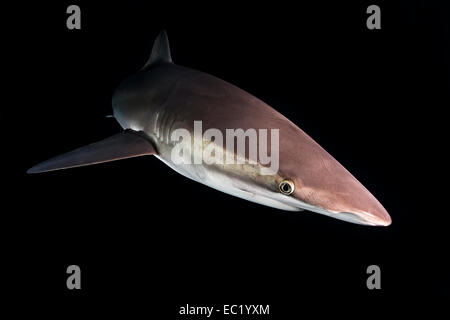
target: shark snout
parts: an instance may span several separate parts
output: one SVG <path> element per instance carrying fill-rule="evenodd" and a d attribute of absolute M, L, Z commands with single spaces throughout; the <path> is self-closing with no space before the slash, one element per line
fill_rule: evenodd
<path fill-rule="evenodd" d="M 382 205 L 364 186 L 357 182 L 351 189 L 352 193 L 347 193 L 342 196 L 336 197 L 336 201 L 340 208 L 340 213 L 349 215 L 359 223 L 359 224 L 377 226 L 389 226 L 392 222 L 391 218 L 387 210 Z"/>
<path fill-rule="evenodd" d="M 379 226 L 388 226 L 393 222 L 390 216 L 384 208 L 380 210 L 375 212 L 368 212 L 357 210 L 346 212 L 342 212 L 334 213 L 339 216 L 337 218 L 348 221 L 353 222 L 364 225 Z"/>
<path fill-rule="evenodd" d="M 375 226 L 389 226 L 392 222 L 391 217 L 387 211 L 382 205 L 365 187 L 352 177 L 346 184 L 339 184 L 327 185 L 327 189 L 321 188 L 306 187 L 302 188 L 295 194 L 295 198 L 301 201 L 296 205 L 300 208 L 326 215 L 338 219 L 357 224 Z"/>
<path fill-rule="evenodd" d="M 308 210 L 323 214 L 334 218 L 348 222 L 364 225 L 373 226 L 389 226 L 392 222 L 391 218 L 387 211 L 378 203 L 380 208 L 369 210 L 356 209 L 349 207 L 345 209 L 339 209 L 337 212 L 335 208 L 328 208 L 325 206 L 315 205 L 308 208 Z"/>

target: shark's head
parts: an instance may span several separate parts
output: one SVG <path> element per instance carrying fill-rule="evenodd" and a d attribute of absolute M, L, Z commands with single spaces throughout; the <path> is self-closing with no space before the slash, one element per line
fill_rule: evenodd
<path fill-rule="evenodd" d="M 376 198 L 346 170 L 342 167 L 342 172 L 334 175 L 328 171 L 326 175 L 319 175 L 314 179 L 302 178 L 301 172 L 287 175 L 285 179 L 278 179 L 278 188 L 276 198 L 281 202 L 298 209 L 303 209 L 322 214 L 338 219 L 358 224 L 377 226 L 387 226 L 391 224 L 391 219 L 388 213 Z"/>
<path fill-rule="evenodd" d="M 280 166 L 279 173 L 284 179 L 292 184 L 292 190 L 286 187 L 291 193 L 282 192 L 286 198 L 286 202 L 292 203 L 296 207 L 319 213 L 342 220 L 363 225 L 386 226 L 391 225 L 391 219 L 388 213 L 376 198 L 348 171 L 335 159 L 300 129 L 295 128 L 295 132 L 290 133 L 295 141 L 280 141 Z M 285 185 L 281 182 L 280 189 Z"/>
<path fill-rule="evenodd" d="M 380 203 L 358 180 L 329 154 L 303 132 L 298 129 L 296 139 L 289 141 L 291 139 L 280 140 L 280 149 L 279 168 L 276 174 L 269 175 L 239 174 L 242 178 L 238 181 L 234 180 L 232 185 L 250 194 L 246 199 L 266 205 L 287 210 L 306 210 L 326 215 L 338 219 L 357 224 L 376 226 L 387 226 L 391 224 L 391 219 L 388 213 Z"/>
<path fill-rule="evenodd" d="M 219 190 L 256 203 L 280 209 L 293 211 L 308 210 L 352 223 L 374 226 L 387 226 L 391 224 L 391 218 L 379 201 L 348 171 L 314 141 L 301 131 L 297 131 L 303 135 L 294 141 L 280 141 L 279 167 L 277 171 L 272 171 L 259 163 L 207 165 L 196 165 L 190 164 L 173 168 L 186 176 Z"/>
<path fill-rule="evenodd" d="M 244 164 L 233 164 L 202 166 L 202 170 L 206 169 L 206 173 L 201 174 L 202 182 L 212 187 L 247 200 L 280 209 L 293 211 L 306 210 L 318 213 L 349 222 L 358 224 L 376 226 L 387 226 L 391 224 L 391 218 L 379 201 L 346 169 L 307 134 L 284 117 L 279 116 L 274 112 L 269 116 L 254 117 L 250 119 L 256 127 L 272 130 L 270 141 L 263 139 L 258 139 L 258 161 L 248 162 Z M 232 152 L 237 159 L 247 158 L 249 148 L 242 148 L 240 153 L 236 148 Z M 270 120 L 278 117 L 276 123 L 279 135 L 272 136 L 274 125 Z M 260 157 L 265 151 L 271 160 L 263 165 Z M 227 156 L 231 149 L 225 148 Z"/>
<path fill-rule="evenodd" d="M 228 173 L 219 175 L 214 179 L 217 183 L 207 183 L 220 190 L 245 199 L 251 201 L 280 209 L 295 211 L 306 210 L 326 215 L 338 219 L 357 224 L 375 226 L 387 226 L 391 224 L 391 218 L 379 201 L 352 175 L 335 160 L 331 158 L 334 165 L 329 168 L 320 161 L 311 167 L 311 173 L 308 173 L 308 168 L 298 163 L 298 170 L 286 170 L 282 166 L 276 175 L 261 175 L 237 173 L 233 176 Z M 324 166 L 319 174 L 311 174 L 318 171 L 318 166 Z"/>

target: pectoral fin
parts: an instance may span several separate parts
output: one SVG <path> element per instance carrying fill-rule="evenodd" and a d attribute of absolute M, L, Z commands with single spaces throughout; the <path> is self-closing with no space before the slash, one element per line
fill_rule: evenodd
<path fill-rule="evenodd" d="M 29 169 L 26 173 L 37 173 L 83 166 L 140 156 L 156 154 L 157 153 L 151 142 L 145 136 L 142 132 L 128 130 L 121 133 L 117 134 L 98 142 L 82 147 L 43 162 Z"/>

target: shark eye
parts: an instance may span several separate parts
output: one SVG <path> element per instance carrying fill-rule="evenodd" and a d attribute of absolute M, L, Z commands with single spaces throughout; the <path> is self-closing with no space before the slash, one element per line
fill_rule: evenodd
<path fill-rule="evenodd" d="M 279 185 L 279 188 L 280 192 L 286 195 L 289 195 L 293 193 L 295 188 L 294 185 L 293 181 L 286 179 L 282 181 L 281 181 Z"/>

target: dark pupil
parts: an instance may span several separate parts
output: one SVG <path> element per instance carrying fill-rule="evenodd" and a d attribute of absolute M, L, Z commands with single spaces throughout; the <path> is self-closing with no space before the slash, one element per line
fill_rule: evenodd
<path fill-rule="evenodd" d="M 288 192 L 290 191 L 290 187 L 289 184 L 285 183 L 282 185 L 282 189 L 284 192 Z"/>

